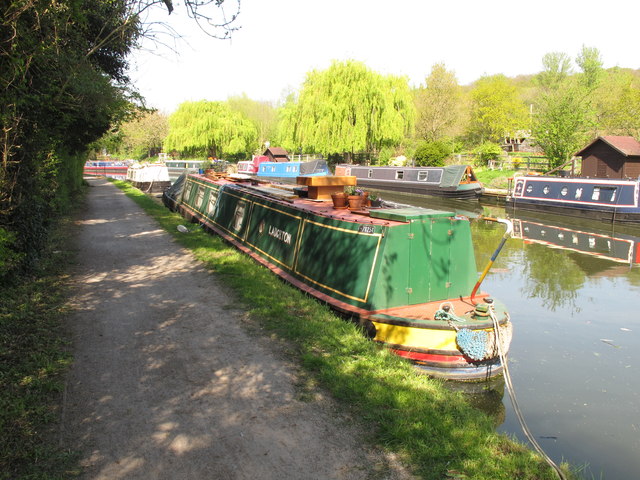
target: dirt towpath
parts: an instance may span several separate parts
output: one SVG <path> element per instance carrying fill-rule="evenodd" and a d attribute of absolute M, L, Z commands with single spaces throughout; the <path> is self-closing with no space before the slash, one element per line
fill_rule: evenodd
<path fill-rule="evenodd" d="M 78 222 L 78 262 L 74 279 L 74 304 L 78 309 L 69 320 L 75 359 L 65 390 L 60 443 L 81 453 L 84 479 L 347 479 L 412 479 L 392 457 L 364 447 L 363 433 L 339 413 L 331 401 L 325 398 L 307 403 L 297 399 L 295 368 L 282 359 L 268 340 L 252 338 L 240 326 L 242 315 L 217 279 L 210 274 L 125 195 L 104 179 L 91 179 L 86 209 Z"/>

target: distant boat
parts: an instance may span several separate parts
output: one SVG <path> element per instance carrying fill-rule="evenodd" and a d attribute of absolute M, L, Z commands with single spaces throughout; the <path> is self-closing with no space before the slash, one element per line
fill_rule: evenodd
<path fill-rule="evenodd" d="M 171 185 L 167 166 L 163 164 L 156 163 L 152 164 L 133 165 L 128 169 L 126 179 L 135 187 L 148 193 L 161 193 Z"/>
<path fill-rule="evenodd" d="M 440 167 L 410 167 L 340 165 L 336 167 L 336 175 L 355 176 L 359 185 L 375 189 L 419 195 L 429 195 L 462 199 L 478 199 L 483 191 L 482 185 L 477 179 L 470 165 L 455 165 Z"/>
<path fill-rule="evenodd" d="M 239 174 L 254 175 L 263 179 L 270 180 L 282 180 L 289 181 L 299 176 L 325 176 L 331 174 L 326 160 L 322 158 L 316 158 L 304 159 L 301 155 L 299 160 L 291 160 L 289 154 L 285 149 L 278 147 L 268 147 L 263 155 L 254 156 L 251 161 L 244 161 L 238 162 L 237 169 Z"/>
<path fill-rule="evenodd" d="M 104 176 L 120 180 L 124 180 L 126 176 L 129 167 L 129 163 L 120 161 L 87 161 L 84 166 L 83 171 L 83 175 L 94 176 Z"/>
<path fill-rule="evenodd" d="M 179 160 L 167 159 L 162 162 L 167 166 L 169 176 L 172 182 L 184 173 L 198 173 L 205 161 L 199 160 Z"/>

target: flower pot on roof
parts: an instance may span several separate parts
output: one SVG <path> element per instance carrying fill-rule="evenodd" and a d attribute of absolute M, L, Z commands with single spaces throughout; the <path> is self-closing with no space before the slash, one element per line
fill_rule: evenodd
<path fill-rule="evenodd" d="M 350 210 L 358 210 L 363 207 L 363 203 L 365 199 L 364 195 L 364 191 L 353 186 L 345 186 L 345 191 L 347 198 Z"/>
<path fill-rule="evenodd" d="M 347 208 L 347 195 L 343 192 L 336 192 L 332 194 L 331 195 L 332 200 L 333 204 L 333 207 L 337 209 L 342 209 Z"/>

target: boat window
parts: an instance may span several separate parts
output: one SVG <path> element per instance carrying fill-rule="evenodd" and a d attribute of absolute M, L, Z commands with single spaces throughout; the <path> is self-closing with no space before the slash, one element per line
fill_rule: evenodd
<path fill-rule="evenodd" d="M 617 187 L 601 187 L 601 197 L 603 201 L 609 201 L 614 202 L 616 199 L 616 195 Z"/>
<path fill-rule="evenodd" d="M 580 199 L 583 191 L 583 188 L 581 187 L 576 189 L 575 198 L 576 199 Z"/>
<path fill-rule="evenodd" d="M 417 180 L 420 181 L 426 181 L 428 177 L 428 171 L 419 171 L 418 174 Z"/>
<path fill-rule="evenodd" d="M 562 196 L 566 196 L 568 193 L 568 189 L 565 185 L 563 188 L 562 186 L 561 192 L 560 192 Z"/>
<path fill-rule="evenodd" d="M 593 190 L 592 197 L 591 199 L 596 201 L 600 199 L 600 187 L 594 187 Z"/>
<path fill-rule="evenodd" d="M 367 177 L 368 175 L 368 178 L 372 178 L 373 171 L 374 170 L 370 169 L 368 171 Z"/>
<path fill-rule="evenodd" d="M 185 201 L 189 201 L 193 185 L 192 183 L 188 183 L 185 188 L 183 194 L 183 198 Z"/>
<path fill-rule="evenodd" d="M 530 184 L 529 184 L 526 189 L 526 190 L 527 193 L 531 193 L 533 190 L 533 186 Z"/>
<path fill-rule="evenodd" d="M 543 189 L 543 192 L 546 196 L 550 191 L 550 189 L 548 185 L 545 185 Z"/>
<path fill-rule="evenodd" d="M 404 177 L 404 171 L 400 170 L 401 171 L 396 171 L 396 180 L 402 180 Z"/>
<path fill-rule="evenodd" d="M 237 204 L 234 214 L 234 221 L 232 227 L 235 231 L 239 231 L 242 227 L 243 222 L 246 208 L 246 204 L 242 202 Z"/>
<path fill-rule="evenodd" d="M 214 212 L 214 211 L 218 196 L 218 192 L 212 190 L 210 193 L 209 197 L 208 214 L 210 214 Z"/>
<path fill-rule="evenodd" d="M 203 208 L 204 194 L 204 187 L 199 187 L 198 190 L 196 200 L 196 204 L 197 208 Z"/>

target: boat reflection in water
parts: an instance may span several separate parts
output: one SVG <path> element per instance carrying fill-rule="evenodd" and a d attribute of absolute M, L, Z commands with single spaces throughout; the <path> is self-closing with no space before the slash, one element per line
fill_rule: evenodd
<path fill-rule="evenodd" d="M 579 253 L 611 261 L 631 265 L 640 264 L 640 231 L 636 230 L 611 227 L 611 231 L 605 231 L 606 224 L 595 222 L 596 228 L 585 223 L 577 224 L 569 223 L 566 218 L 560 218 L 546 216 L 543 220 L 535 217 L 517 218 L 510 218 L 514 226 L 513 237 L 521 239 L 526 243 L 533 243 L 545 245 L 551 248 L 556 248 Z"/>

